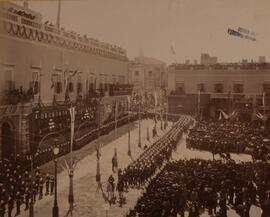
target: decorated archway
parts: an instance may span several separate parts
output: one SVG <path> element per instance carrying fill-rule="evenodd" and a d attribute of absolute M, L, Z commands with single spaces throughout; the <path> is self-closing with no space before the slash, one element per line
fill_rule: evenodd
<path fill-rule="evenodd" d="M 1 142 L 1 146 L 2 150 L 1 151 L 2 155 L 2 159 L 7 158 L 14 157 L 15 149 L 15 144 L 14 131 L 11 125 L 7 122 L 3 122 L 2 124 L 1 131 L 1 137 L 2 135 Z"/>

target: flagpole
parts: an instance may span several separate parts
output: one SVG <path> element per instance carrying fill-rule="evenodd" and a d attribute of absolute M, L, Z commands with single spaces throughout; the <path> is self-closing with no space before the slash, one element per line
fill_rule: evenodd
<path fill-rule="evenodd" d="M 115 128 L 114 133 L 115 141 L 116 143 L 117 135 L 117 115 L 118 111 L 117 110 L 118 108 L 116 98 L 115 101 Z M 114 152 L 115 160 L 116 164 L 115 167 L 118 168 L 117 153 L 117 149 L 115 144 L 115 154 Z"/>
<path fill-rule="evenodd" d="M 41 104 L 41 72 L 40 70 L 38 74 L 39 76 L 39 90 L 38 103 L 39 107 Z M 34 83 L 34 85 L 35 85 L 35 84 Z"/>
<path fill-rule="evenodd" d="M 266 111 L 265 106 L 265 92 L 263 92 L 263 104 L 264 116 L 263 120 L 264 124 L 264 130 L 266 126 L 266 119 L 265 114 L 266 116 L 266 112 L 265 109 Z"/>
<path fill-rule="evenodd" d="M 200 97 L 201 93 L 199 89 L 198 94 L 198 104 L 197 111 L 198 109 L 197 113 L 198 112 L 197 114 L 200 122 L 201 117 L 200 119 L 201 116 L 200 113 Z"/>
<path fill-rule="evenodd" d="M 69 176 L 70 180 L 69 191 L 68 200 L 70 207 L 69 206 L 69 211 L 72 212 L 73 208 L 74 201 L 73 184 L 73 173 L 74 175 L 73 166 L 73 147 L 74 133 L 75 115 L 75 107 L 72 106 L 69 110 L 70 111 L 71 123 L 71 130 L 70 147 L 70 155 Z"/>
<path fill-rule="evenodd" d="M 101 99 L 99 99 L 98 104 L 98 110 L 97 114 L 98 120 L 98 137 L 99 145 L 97 142 L 97 167 L 96 176 L 96 180 L 98 184 L 97 192 L 100 188 L 102 190 L 101 182 L 100 165 L 100 156 L 101 158 L 100 149 L 101 145 L 100 143 L 101 127 L 101 108 L 100 110 Z"/>
<path fill-rule="evenodd" d="M 131 156 L 131 152 L 130 139 L 130 98 L 128 101 L 128 156 L 132 157 Z"/>
<path fill-rule="evenodd" d="M 163 130 L 163 118 L 162 109 L 161 107 L 160 111 L 161 125 L 161 130 Z"/>
<path fill-rule="evenodd" d="M 139 95 L 139 136 L 138 147 L 141 148 L 141 95 Z"/>
<path fill-rule="evenodd" d="M 166 91 L 166 115 L 165 126 L 165 130 L 166 130 L 168 123 L 168 105 L 169 107 L 168 102 L 169 104 L 168 95 L 168 91 Z"/>
<path fill-rule="evenodd" d="M 157 99 L 156 92 L 154 92 L 155 103 L 154 110 L 154 117 L 155 119 L 154 130 L 156 133 L 156 127 L 157 117 L 156 116 L 157 110 L 156 106 L 157 108 Z"/>

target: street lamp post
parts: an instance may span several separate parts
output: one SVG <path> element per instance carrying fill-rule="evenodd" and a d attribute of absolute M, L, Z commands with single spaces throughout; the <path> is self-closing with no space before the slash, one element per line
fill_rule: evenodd
<path fill-rule="evenodd" d="M 161 122 L 161 130 L 163 130 L 163 116 L 162 109 L 160 114 Z"/>
<path fill-rule="evenodd" d="M 54 201 L 54 205 L 52 210 L 53 216 L 54 217 L 59 217 L 59 210 L 57 200 L 57 167 L 58 169 L 57 162 L 57 156 L 59 153 L 59 147 L 55 146 L 53 149 L 54 158 L 55 168 L 55 175 L 54 173 L 55 179 L 55 186 Z"/>
<path fill-rule="evenodd" d="M 131 156 L 131 152 L 130 137 L 130 112 L 128 109 L 128 156 Z"/>
<path fill-rule="evenodd" d="M 68 201 L 70 206 L 69 210 L 72 214 L 74 202 L 73 185 L 73 173 L 74 175 L 73 166 L 73 147 L 74 133 L 75 115 L 75 107 L 72 107 L 70 108 L 69 109 L 71 120 L 71 130 L 70 147 L 70 157 L 69 174 L 69 179 L 70 181 L 69 186 L 69 190 Z"/>
<path fill-rule="evenodd" d="M 141 148 L 141 103 L 139 100 L 139 138 L 138 147 Z"/>
<path fill-rule="evenodd" d="M 168 91 L 166 91 L 166 115 L 165 119 L 166 117 L 165 122 L 164 129 L 166 130 L 168 123 L 168 116 L 169 104 L 168 95 Z"/>
<path fill-rule="evenodd" d="M 30 187 L 31 193 L 30 207 L 29 210 L 29 217 L 34 217 L 34 203 L 33 199 L 34 201 L 33 194 L 33 176 L 34 174 L 33 169 L 34 171 L 33 166 L 33 158 L 34 156 L 32 152 L 30 156 L 31 172 L 31 181 L 30 179 L 31 183 Z"/>

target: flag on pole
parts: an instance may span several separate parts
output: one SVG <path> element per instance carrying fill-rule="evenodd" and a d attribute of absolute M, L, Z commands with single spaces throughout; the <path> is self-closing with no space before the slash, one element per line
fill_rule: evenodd
<path fill-rule="evenodd" d="M 68 84 L 68 71 L 64 71 L 64 86 L 65 92 L 66 92 Z"/>
<path fill-rule="evenodd" d="M 157 96 L 157 92 L 155 90 L 154 94 L 155 108 L 157 107 L 157 100 L 158 102 Z"/>
<path fill-rule="evenodd" d="M 173 45 L 171 45 L 171 51 L 173 55 L 175 55 L 175 51 Z"/>
<path fill-rule="evenodd" d="M 131 102 L 130 96 L 127 96 L 128 110 L 129 111 L 130 110 L 130 106 Z"/>
<path fill-rule="evenodd" d="M 220 110 L 219 115 L 219 116 L 218 120 L 222 120 L 222 114 Z"/>
<path fill-rule="evenodd" d="M 51 75 L 51 88 L 52 90 L 55 86 L 54 77 L 54 75 Z"/>
<path fill-rule="evenodd" d="M 265 92 L 263 92 L 262 99 L 262 104 L 265 111 Z"/>
<path fill-rule="evenodd" d="M 228 116 L 230 115 L 226 114 L 222 109 L 221 112 L 223 116 L 226 120 L 230 117 Z"/>

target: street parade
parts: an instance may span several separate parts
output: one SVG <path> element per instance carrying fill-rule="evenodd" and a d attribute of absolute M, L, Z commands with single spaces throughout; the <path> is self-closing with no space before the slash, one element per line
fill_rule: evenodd
<path fill-rule="evenodd" d="M 0 217 L 270 217 L 270 83 L 269 38 L 270 2 L 250 0 L 225 1 L 207 0 L 202 1 L 186 0 L 111 1 L 97 0 L 56 1 L 8 0 L 0 2 Z"/>

